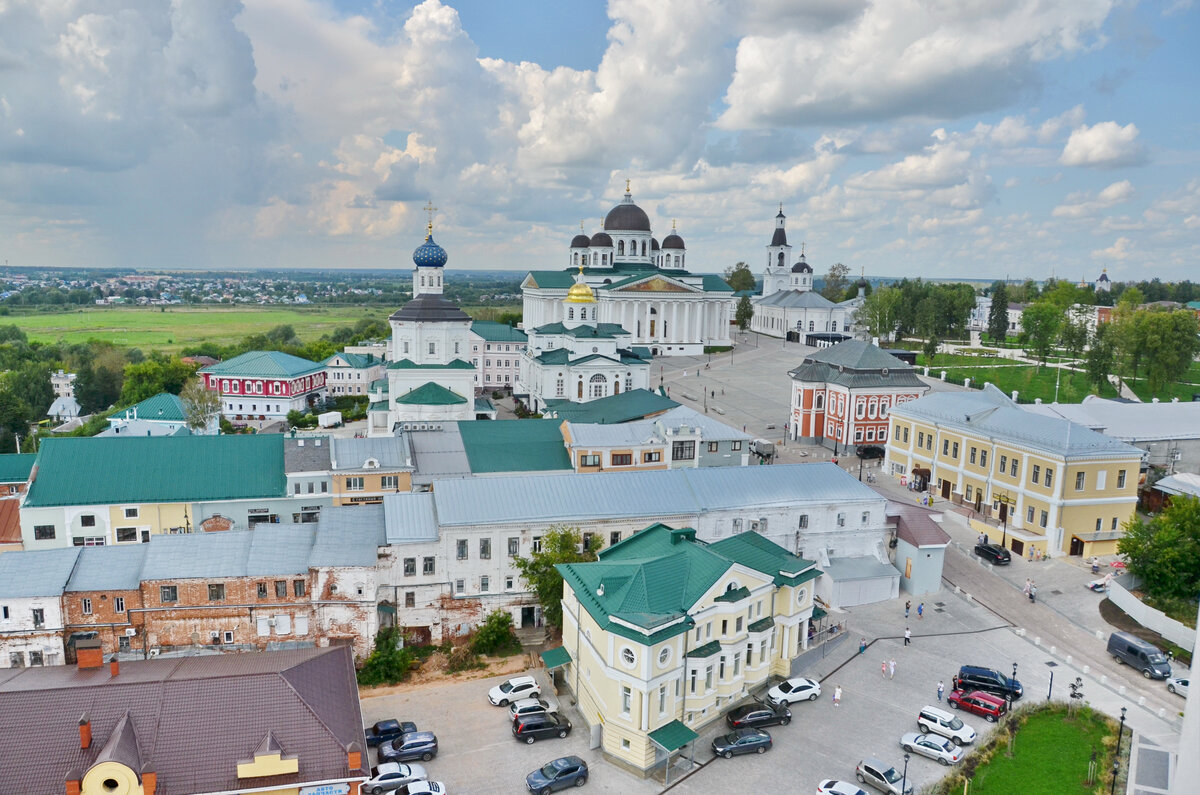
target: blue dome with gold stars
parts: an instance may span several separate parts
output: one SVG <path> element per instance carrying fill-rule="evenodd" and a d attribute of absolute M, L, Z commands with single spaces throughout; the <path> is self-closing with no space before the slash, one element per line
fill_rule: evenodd
<path fill-rule="evenodd" d="M 430 232 L 423 244 L 416 249 L 413 254 L 413 261 L 419 267 L 444 267 L 448 259 L 448 253 L 441 247 L 435 243 Z"/>

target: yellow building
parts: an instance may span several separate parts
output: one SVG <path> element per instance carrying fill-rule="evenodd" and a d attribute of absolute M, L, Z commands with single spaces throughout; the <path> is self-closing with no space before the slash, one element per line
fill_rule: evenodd
<path fill-rule="evenodd" d="M 334 438 L 329 439 L 330 464 L 333 505 L 382 504 L 384 495 L 400 493 L 407 493 L 412 490 L 413 454 L 407 439 L 400 437 L 362 438 Z"/>
<path fill-rule="evenodd" d="M 1003 521 L 1006 527 L 1000 538 L 1018 555 L 1029 555 L 1031 547 L 1044 554 L 1099 555 L 1114 553 L 1125 521 L 1135 514 L 1142 450 L 1067 420 L 1026 411 L 990 383 L 980 392 L 935 393 L 892 409 L 885 467 L 894 477 L 916 481 L 919 488 L 928 486 L 931 500 L 943 499 L 972 507 L 981 516 Z"/>
<path fill-rule="evenodd" d="M 792 661 L 806 645 L 808 625 L 813 613 L 813 581 L 822 575 L 813 562 L 798 557 L 759 535 L 747 531 L 712 544 L 696 541 L 696 531 L 656 524 L 602 551 L 598 562 L 559 565 L 564 578 L 563 648 L 569 657 L 563 677 L 587 723 L 602 726 L 602 749 L 612 761 L 645 774 L 696 736 L 694 730 L 724 715 L 724 711 L 774 675 L 790 676 Z"/>

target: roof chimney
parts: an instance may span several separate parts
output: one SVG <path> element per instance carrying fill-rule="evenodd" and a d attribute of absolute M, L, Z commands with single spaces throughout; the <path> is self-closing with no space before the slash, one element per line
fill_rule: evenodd
<path fill-rule="evenodd" d="M 77 641 L 75 645 L 78 670 L 98 669 L 104 665 L 103 652 L 99 638 L 90 638 Z"/>
<path fill-rule="evenodd" d="M 119 672 L 119 661 L 117 655 L 113 654 L 109 661 L 110 671 L 110 676 L 114 678 L 118 676 Z"/>
<path fill-rule="evenodd" d="M 80 749 L 89 749 L 92 739 L 92 731 L 90 723 L 90 718 L 89 714 L 85 712 L 79 720 Z"/>

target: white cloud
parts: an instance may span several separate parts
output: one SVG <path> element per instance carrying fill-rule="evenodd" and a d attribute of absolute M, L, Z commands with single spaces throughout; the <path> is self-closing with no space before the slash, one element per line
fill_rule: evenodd
<path fill-rule="evenodd" d="M 1145 154 L 1137 139 L 1139 132 L 1135 124 L 1129 123 L 1123 127 L 1111 120 L 1091 126 L 1083 125 L 1073 130 L 1059 159 L 1060 164 L 1071 166 L 1115 167 L 1141 164 L 1145 159 Z"/>
<path fill-rule="evenodd" d="M 1117 238 L 1113 245 L 1107 248 L 1094 250 L 1090 253 L 1094 260 L 1124 260 L 1129 258 L 1133 253 L 1134 243 L 1127 237 L 1122 236 Z"/>
<path fill-rule="evenodd" d="M 1064 203 L 1054 208 L 1052 216 L 1058 218 L 1078 219 L 1093 216 L 1118 204 L 1129 201 L 1134 196 L 1134 187 L 1128 179 L 1110 184 L 1094 196 L 1088 192 L 1076 192 L 1068 195 Z"/>
<path fill-rule="evenodd" d="M 877 170 L 853 176 L 846 180 L 847 186 L 867 190 L 902 191 L 906 190 L 944 188 L 963 182 L 967 176 L 971 151 L 960 149 L 957 143 L 938 142 L 927 148 L 927 154 L 911 155 L 900 161 Z"/>

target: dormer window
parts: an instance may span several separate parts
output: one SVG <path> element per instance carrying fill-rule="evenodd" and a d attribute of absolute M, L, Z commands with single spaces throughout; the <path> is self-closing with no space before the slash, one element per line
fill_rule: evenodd
<path fill-rule="evenodd" d="M 379 468 L 379 463 L 377 459 L 369 458 L 364 462 L 363 467 L 365 469 L 374 469 Z"/>

